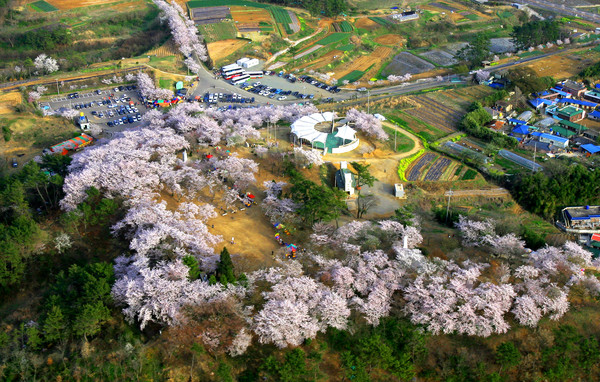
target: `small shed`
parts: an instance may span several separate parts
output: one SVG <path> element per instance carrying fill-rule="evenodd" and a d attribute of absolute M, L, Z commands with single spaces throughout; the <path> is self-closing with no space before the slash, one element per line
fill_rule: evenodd
<path fill-rule="evenodd" d="M 335 174 L 335 184 L 338 188 L 343 190 L 351 195 L 354 195 L 354 190 L 356 183 L 355 175 L 348 169 L 346 160 L 340 163 L 340 168 Z"/>
<path fill-rule="evenodd" d="M 405 191 L 403 187 L 403 184 L 395 184 L 395 197 L 401 199 L 406 199 L 407 197 Z"/>

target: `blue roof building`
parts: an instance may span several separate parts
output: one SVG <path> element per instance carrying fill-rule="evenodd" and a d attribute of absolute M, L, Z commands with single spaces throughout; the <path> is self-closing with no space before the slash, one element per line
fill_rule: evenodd
<path fill-rule="evenodd" d="M 598 104 L 593 102 L 587 101 L 579 100 L 568 98 L 562 98 L 557 101 L 559 103 L 573 104 L 585 107 L 594 108 L 598 106 Z"/>
<path fill-rule="evenodd" d="M 529 133 L 529 126 L 525 125 L 526 124 L 522 124 L 520 125 L 519 125 L 514 129 L 512 131 L 513 134 L 518 135 L 528 135 Z"/>
<path fill-rule="evenodd" d="M 556 87 L 549 89 L 552 91 L 566 98 L 569 97 L 571 97 L 571 94 L 563 91 L 559 89 L 562 89 L 562 87 L 556 86 Z"/>
<path fill-rule="evenodd" d="M 584 144 L 586 145 L 581 145 L 581 148 L 591 154 L 595 154 L 599 152 L 600 152 L 600 146 L 599 146 L 592 144 Z"/>
<path fill-rule="evenodd" d="M 587 114 L 590 119 L 599 120 L 600 120 L 600 112 L 596 110 L 593 111 Z"/>
<path fill-rule="evenodd" d="M 534 136 L 538 137 L 538 138 L 540 142 L 549 143 L 560 148 L 566 148 L 568 147 L 569 139 L 561 137 L 554 135 L 538 132 L 532 132 L 531 134 Z"/>
<path fill-rule="evenodd" d="M 528 122 L 512 118 L 508 120 L 509 124 L 516 125 L 524 125 Z"/>

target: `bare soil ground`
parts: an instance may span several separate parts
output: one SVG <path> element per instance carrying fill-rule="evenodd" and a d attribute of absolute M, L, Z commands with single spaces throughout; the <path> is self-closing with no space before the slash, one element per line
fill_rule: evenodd
<path fill-rule="evenodd" d="M 13 107 L 22 102 L 22 96 L 20 92 L 16 91 L 11 91 L 13 92 L 0 93 L 0 115 L 5 114 L 9 114 L 13 112 Z"/>
<path fill-rule="evenodd" d="M 355 23 L 355 27 L 369 30 L 369 31 L 377 29 L 381 27 L 381 25 L 373 21 L 367 17 L 364 17 L 356 19 Z"/>
<path fill-rule="evenodd" d="M 384 69 L 383 75 L 387 75 L 392 74 L 400 75 L 404 75 L 409 73 L 414 75 L 422 73 L 427 72 L 434 69 L 436 67 L 434 65 L 410 53 L 406 52 L 402 52 L 393 58 L 392 62 Z"/>
<path fill-rule="evenodd" d="M 297 68 L 302 69 L 308 67 L 316 69 L 323 67 L 331 63 L 336 59 L 343 56 L 344 52 L 337 50 L 332 50 L 319 58 L 301 65 Z"/>
<path fill-rule="evenodd" d="M 158 57 L 177 56 L 181 56 L 181 53 L 175 45 L 172 39 L 170 39 L 162 45 L 151 50 L 144 55 L 153 55 Z"/>
<path fill-rule="evenodd" d="M 536 71 L 537 74 L 541 76 L 551 76 L 557 80 L 562 79 L 569 78 L 578 74 L 590 64 L 587 59 L 581 59 L 577 56 L 571 55 L 556 55 L 535 61 L 526 65 Z"/>
<path fill-rule="evenodd" d="M 61 10 L 66 10 L 70 9 L 90 6 L 104 4 L 115 3 L 115 0 L 48 0 L 49 3 Z"/>
<path fill-rule="evenodd" d="M 403 46 L 407 39 L 399 35 L 393 34 L 387 34 L 378 37 L 373 40 L 379 44 L 388 45 Z"/>
<path fill-rule="evenodd" d="M 218 61 L 228 56 L 234 52 L 247 44 L 247 41 L 235 39 L 230 39 L 226 40 L 218 41 L 207 44 L 208 51 L 211 58 L 214 62 Z"/>
<path fill-rule="evenodd" d="M 272 18 L 271 14 L 268 10 L 260 8 L 252 8 L 236 6 L 230 8 L 231 14 L 237 28 L 241 31 L 247 28 L 258 28 L 260 22 L 267 22 L 273 26 L 276 24 Z"/>
<path fill-rule="evenodd" d="M 335 77 L 339 79 L 353 71 L 367 71 L 371 66 L 378 67 L 383 63 L 392 52 L 391 48 L 382 46 L 378 46 L 371 54 L 365 56 L 361 56 L 342 66 L 336 69 Z"/>

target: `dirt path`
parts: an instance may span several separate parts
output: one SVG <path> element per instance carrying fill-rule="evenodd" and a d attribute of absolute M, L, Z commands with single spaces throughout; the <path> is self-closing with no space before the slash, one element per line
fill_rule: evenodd
<path fill-rule="evenodd" d="M 490 197 L 501 197 L 510 196 L 509 191 L 503 188 L 495 188 L 491 189 L 467 190 L 458 190 L 452 191 L 452 197 L 475 197 L 479 196 Z M 449 196 L 449 191 L 447 191 L 443 196 Z"/>
<path fill-rule="evenodd" d="M 315 36 L 323 30 L 322 26 L 316 32 L 308 36 L 303 38 L 296 41 L 291 40 L 286 37 L 284 40 L 287 42 L 292 44 L 292 45 L 274 54 L 265 62 L 264 67 L 265 67 L 279 56 L 286 53 L 290 48 L 297 45 L 302 42 L 307 40 Z"/>

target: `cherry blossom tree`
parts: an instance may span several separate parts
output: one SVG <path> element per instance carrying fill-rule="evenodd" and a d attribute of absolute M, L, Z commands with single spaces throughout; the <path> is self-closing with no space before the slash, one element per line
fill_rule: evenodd
<path fill-rule="evenodd" d="M 295 211 L 298 209 L 299 205 L 289 198 L 281 198 L 282 189 L 287 184 L 283 182 L 264 181 L 263 185 L 266 189 L 265 191 L 266 195 L 265 199 L 261 202 L 261 207 L 272 223 L 281 222 L 285 221 L 286 222 L 293 220 Z"/>
<path fill-rule="evenodd" d="M 35 57 L 34 63 L 34 67 L 38 70 L 48 74 L 55 72 L 59 70 L 59 66 L 57 62 L 54 58 L 50 57 L 43 53 Z"/>
<path fill-rule="evenodd" d="M 482 69 L 476 70 L 475 77 L 478 82 L 482 82 L 488 80 L 490 76 L 490 74 L 489 72 Z M 494 60 L 497 61 L 497 60 L 498 59 Z"/>
<path fill-rule="evenodd" d="M 173 98 L 174 94 L 171 90 L 168 89 L 156 88 L 152 79 L 147 74 L 143 72 L 139 72 L 137 75 L 137 85 L 139 90 L 143 97 L 150 99 L 169 99 Z"/>
<path fill-rule="evenodd" d="M 362 131 L 366 134 L 375 138 L 379 140 L 386 140 L 388 136 L 383 129 L 381 125 L 381 121 L 372 115 L 359 111 L 355 109 L 351 109 L 346 113 L 346 118 L 349 122 L 353 123 L 355 128 Z"/>
<path fill-rule="evenodd" d="M 320 166 L 325 163 L 321 154 L 321 153 L 316 150 L 309 149 L 307 150 L 299 147 L 295 147 L 293 151 L 294 157 L 297 164 L 304 166 L 310 166 L 314 165 L 316 166 Z"/>

